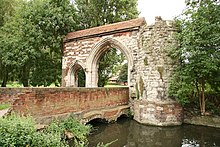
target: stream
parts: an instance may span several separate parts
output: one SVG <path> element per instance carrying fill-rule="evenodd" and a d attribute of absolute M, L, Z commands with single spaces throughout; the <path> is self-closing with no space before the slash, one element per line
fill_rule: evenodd
<path fill-rule="evenodd" d="M 101 123 L 96 121 L 91 123 L 93 125 L 94 129 L 89 137 L 89 147 L 95 147 L 99 142 L 103 142 L 104 144 L 114 141 L 109 147 L 212 147 L 216 146 L 220 147 L 220 129 L 209 127 L 189 125 L 185 125 L 173 127 L 159 127 L 143 125 L 133 120 L 126 118 L 120 118 L 117 122 L 113 123 Z"/>

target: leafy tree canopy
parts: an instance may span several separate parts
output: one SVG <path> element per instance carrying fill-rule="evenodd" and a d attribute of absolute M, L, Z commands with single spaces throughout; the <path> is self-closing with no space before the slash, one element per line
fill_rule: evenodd
<path fill-rule="evenodd" d="M 205 113 L 205 99 L 206 87 L 209 85 L 218 89 L 220 84 L 220 19 L 220 5 L 219 1 L 215 0 L 186 0 L 187 8 L 183 13 L 177 20 L 178 33 L 176 35 L 177 41 L 179 45 L 178 48 L 173 50 L 171 56 L 180 61 L 174 75 L 174 78 L 171 84 L 170 89 L 170 95 L 175 97 L 182 102 L 185 103 L 189 102 L 190 98 L 194 97 L 198 97 L 201 111 L 201 115 Z"/>
<path fill-rule="evenodd" d="M 6 22 L 4 26 L 1 29 L 1 50 L 2 54 L 1 61 L 1 66 L 6 70 L 2 75 L 2 80 L 3 78 L 2 86 L 6 86 L 5 84 L 13 70 L 16 70 L 15 75 L 13 74 L 18 79 L 22 82 L 24 86 L 29 86 L 29 82 L 35 86 L 40 86 L 42 85 L 47 86 L 56 81 L 60 80 L 61 70 L 62 44 L 62 39 L 67 33 L 76 29 L 76 12 L 75 7 L 71 4 L 69 0 L 60 0 L 56 1 L 52 0 L 33 0 L 24 2 L 20 5 L 20 9 L 17 10 L 11 20 Z"/>
<path fill-rule="evenodd" d="M 98 86 L 101 87 L 102 87 L 107 84 L 108 81 L 111 76 L 117 72 L 118 71 L 115 71 L 117 66 L 121 64 L 124 60 L 124 55 L 121 53 L 116 50 L 118 49 L 112 48 L 111 48 L 105 52 L 101 57 L 99 61 L 99 65 L 98 74 L 99 75 L 98 80 Z"/>
<path fill-rule="evenodd" d="M 122 67 L 121 67 L 117 81 L 120 82 L 124 82 L 124 83 L 128 81 L 127 77 L 128 79 L 128 72 L 127 74 L 128 70 L 128 65 L 126 62 L 123 66 L 122 64 Z"/>
<path fill-rule="evenodd" d="M 135 18 L 138 16 L 137 4 L 137 0 L 101 0 L 103 1 L 97 0 L 75 0 L 75 3 L 77 7 L 77 11 L 80 19 L 80 26 L 84 29 L 97 26 L 123 21 Z"/>

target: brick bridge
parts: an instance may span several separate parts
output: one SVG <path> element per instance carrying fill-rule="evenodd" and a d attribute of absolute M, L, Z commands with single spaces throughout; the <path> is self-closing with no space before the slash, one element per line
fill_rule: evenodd
<path fill-rule="evenodd" d="M 114 121 L 123 114 L 127 115 L 129 109 L 128 102 L 129 98 L 128 94 L 129 94 L 128 88 L 0 88 L 0 103 L 10 103 L 13 111 L 27 115 L 29 114 L 36 118 L 37 122 L 44 123 L 49 123 L 52 119 L 56 118 L 60 119 L 64 118 L 68 116 L 73 116 L 78 118 L 81 122 L 86 123 L 94 119 L 99 118 L 104 119 L 107 121 Z"/>
<path fill-rule="evenodd" d="M 114 120 L 122 114 L 126 112 L 130 106 L 132 112 L 134 112 L 134 119 L 140 123 L 163 126 L 166 125 L 180 125 L 182 122 L 182 108 L 178 103 L 168 97 L 168 89 L 169 79 L 175 65 L 168 55 L 169 49 L 176 45 L 173 36 L 175 28 L 171 21 L 165 21 L 156 16 L 154 25 L 147 25 L 144 18 L 140 18 L 131 20 L 69 33 L 68 33 L 64 40 L 64 54 L 62 62 L 62 88 L 34 88 L 12 89 L 1 89 L 0 94 L 0 102 L 6 99 L 13 101 L 13 109 L 18 112 L 29 113 L 41 120 L 47 121 L 49 117 L 62 117 L 73 114 L 84 122 L 87 122 L 95 118 L 104 118 L 108 120 Z M 97 88 L 98 78 L 98 65 L 100 58 L 105 52 L 111 48 L 115 48 L 121 51 L 125 56 L 128 62 L 128 88 Z M 83 69 L 86 77 L 86 89 L 71 87 L 77 87 L 78 80 L 77 73 L 79 69 Z"/>

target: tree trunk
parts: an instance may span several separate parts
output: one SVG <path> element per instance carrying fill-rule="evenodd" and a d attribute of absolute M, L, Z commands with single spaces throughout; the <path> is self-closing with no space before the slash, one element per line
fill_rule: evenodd
<path fill-rule="evenodd" d="M 5 69 L 3 75 L 3 81 L 1 85 L 1 87 L 6 87 L 6 86 L 8 79 L 8 71 L 6 67 L 4 67 Z"/>
<path fill-rule="evenodd" d="M 201 100 L 202 108 L 201 115 L 204 115 L 205 113 L 205 96 L 204 92 L 205 86 L 205 82 L 204 78 L 202 78 L 201 85 Z"/>
<path fill-rule="evenodd" d="M 199 102 L 199 107 L 200 105 L 199 109 L 200 107 L 200 111 L 202 114 L 202 106 L 201 93 L 199 89 L 201 89 L 199 87 L 199 83 L 200 82 L 196 81 L 196 89 L 198 94 Z"/>
<path fill-rule="evenodd" d="M 28 87 L 29 85 L 29 67 L 28 66 L 24 66 L 22 70 L 22 76 L 21 81 L 24 87 Z"/>

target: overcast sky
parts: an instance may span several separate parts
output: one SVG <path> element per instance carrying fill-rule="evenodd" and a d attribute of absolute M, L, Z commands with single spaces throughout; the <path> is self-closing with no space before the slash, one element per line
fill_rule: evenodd
<path fill-rule="evenodd" d="M 138 9 L 141 13 L 140 14 L 141 17 L 145 17 L 146 20 L 148 24 L 152 24 L 154 22 L 155 16 L 160 16 L 165 20 L 172 20 L 173 18 L 181 13 L 185 6 L 184 0 L 138 0 Z"/>

